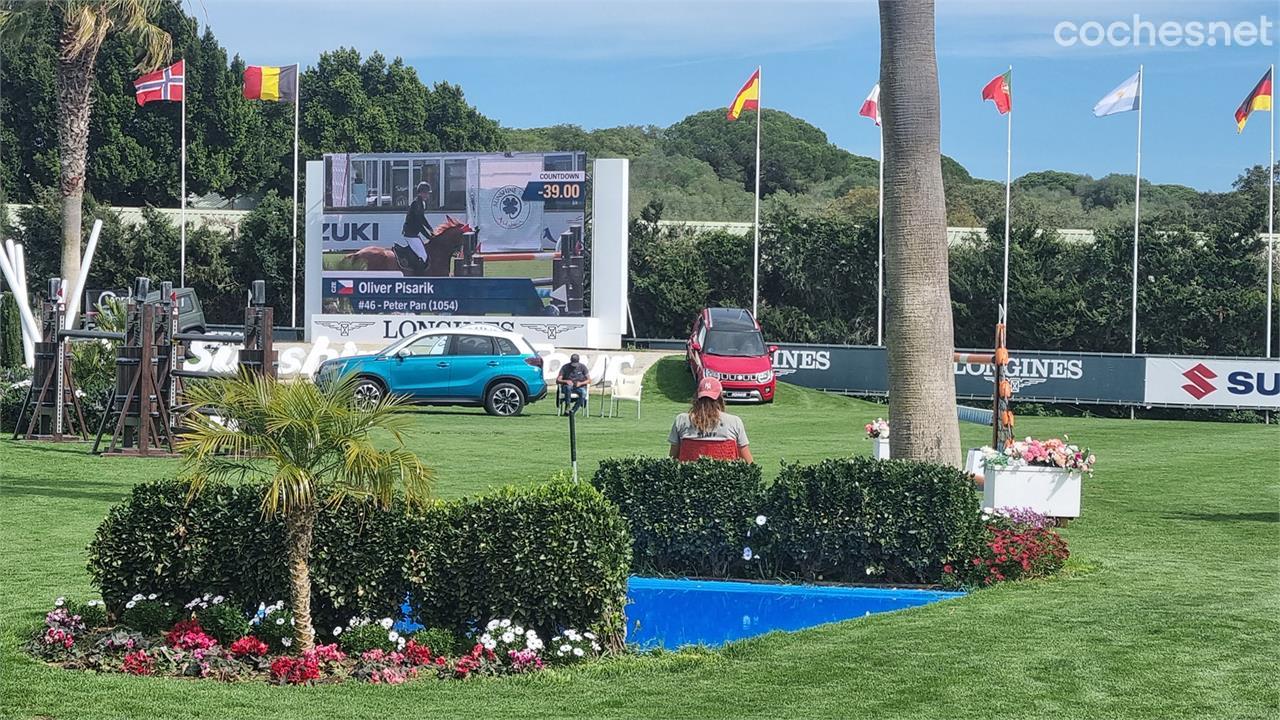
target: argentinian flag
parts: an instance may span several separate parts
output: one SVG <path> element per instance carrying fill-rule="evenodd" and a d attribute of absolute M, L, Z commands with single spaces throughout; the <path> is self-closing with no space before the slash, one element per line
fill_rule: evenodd
<path fill-rule="evenodd" d="M 1138 110 L 1140 103 L 1141 84 L 1140 79 L 1141 71 L 1139 71 L 1109 93 L 1095 105 L 1093 112 L 1095 116 L 1100 117 L 1123 112 Z"/>

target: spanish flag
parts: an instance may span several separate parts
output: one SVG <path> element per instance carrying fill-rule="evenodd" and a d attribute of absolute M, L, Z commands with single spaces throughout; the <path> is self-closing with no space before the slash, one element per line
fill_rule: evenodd
<path fill-rule="evenodd" d="M 1242 132 L 1252 111 L 1273 111 L 1273 85 L 1272 68 L 1267 71 L 1248 96 L 1235 112 L 1235 117 L 1238 127 L 1238 132 Z"/>
<path fill-rule="evenodd" d="M 299 65 L 286 66 L 248 66 L 244 73 L 244 81 L 243 96 L 247 99 L 253 99 L 271 101 L 295 101 L 298 95 L 298 75 Z"/>
<path fill-rule="evenodd" d="M 743 111 L 749 109 L 758 110 L 760 94 L 760 71 L 758 67 L 734 98 L 729 107 L 727 115 L 728 120 L 736 121 Z"/>

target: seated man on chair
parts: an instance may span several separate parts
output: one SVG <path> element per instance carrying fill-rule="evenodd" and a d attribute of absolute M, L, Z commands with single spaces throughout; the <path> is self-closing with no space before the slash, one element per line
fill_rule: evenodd
<path fill-rule="evenodd" d="M 585 406 L 587 401 L 588 387 L 590 383 L 589 371 L 585 365 L 580 362 L 580 356 L 575 353 L 570 356 L 570 362 L 565 364 L 561 369 L 557 381 L 561 397 L 561 402 L 566 405 L 569 412 L 573 412 Z"/>

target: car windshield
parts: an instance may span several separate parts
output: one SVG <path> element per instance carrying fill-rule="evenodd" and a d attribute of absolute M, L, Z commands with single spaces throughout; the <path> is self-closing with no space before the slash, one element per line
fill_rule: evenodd
<path fill-rule="evenodd" d="M 758 357 L 766 354 L 765 346 L 760 332 L 755 330 L 733 331 L 722 331 L 711 330 L 707 335 L 704 351 L 708 354 L 733 357 Z"/>

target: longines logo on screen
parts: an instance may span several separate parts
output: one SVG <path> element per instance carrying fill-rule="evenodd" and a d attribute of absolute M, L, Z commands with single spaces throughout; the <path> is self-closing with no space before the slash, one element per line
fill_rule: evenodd
<path fill-rule="evenodd" d="M 775 375 L 782 376 L 788 375 L 800 370 L 827 370 L 831 367 L 830 352 L 825 350 L 797 350 L 779 349 L 775 355 L 773 365 Z"/>
<path fill-rule="evenodd" d="M 1083 360 L 1063 358 L 1018 358 L 1014 357 L 1009 360 L 1008 374 L 1014 393 L 1024 387 L 1042 383 L 1048 380 L 1078 380 L 1084 377 Z M 955 363 L 955 375 L 981 376 L 990 379 L 994 371 L 991 365 L 972 363 Z"/>
<path fill-rule="evenodd" d="M 479 323 L 472 321 L 406 319 L 397 321 L 393 320 L 383 320 L 383 339 L 397 339 L 406 337 L 419 331 L 440 328 L 451 328 L 484 325 L 494 327 L 504 331 L 514 332 L 516 330 L 515 323 L 511 321 L 498 321 Z"/>

